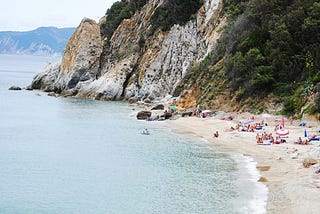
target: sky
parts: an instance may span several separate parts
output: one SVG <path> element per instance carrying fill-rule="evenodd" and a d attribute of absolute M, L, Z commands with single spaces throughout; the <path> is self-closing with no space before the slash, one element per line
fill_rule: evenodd
<path fill-rule="evenodd" d="M 59 27 L 77 27 L 83 18 L 85 17 L 93 19 L 97 21 L 104 16 L 107 10 L 116 0 L 1 0 L 0 15 L 0 31 L 26 31 L 33 30 L 39 27 L 45 27 L 50 26 Z"/>

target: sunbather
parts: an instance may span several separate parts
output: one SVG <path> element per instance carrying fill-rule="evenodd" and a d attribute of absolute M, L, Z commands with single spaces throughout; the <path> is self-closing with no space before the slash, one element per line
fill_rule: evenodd
<path fill-rule="evenodd" d="M 296 144 L 304 145 L 308 145 L 310 140 L 307 138 L 302 139 L 300 136 L 295 143 Z"/>

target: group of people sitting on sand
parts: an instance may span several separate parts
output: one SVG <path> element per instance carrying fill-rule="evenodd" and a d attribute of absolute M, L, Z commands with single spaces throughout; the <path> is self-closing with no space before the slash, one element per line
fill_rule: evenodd
<path fill-rule="evenodd" d="M 274 139 L 272 135 L 272 133 L 262 132 L 264 133 L 257 133 L 256 138 L 257 143 L 259 144 L 263 144 L 264 142 L 265 141 L 272 142 Z"/>
<path fill-rule="evenodd" d="M 311 141 L 307 138 L 302 139 L 300 136 L 295 143 L 296 144 L 304 145 L 308 145 L 310 142 Z"/>
<path fill-rule="evenodd" d="M 260 122 L 257 122 L 253 124 L 248 124 L 246 125 L 242 123 L 241 122 L 234 127 L 232 126 L 228 129 L 224 130 L 227 132 L 237 130 L 237 131 L 248 132 L 254 132 L 256 130 L 262 130 L 264 126 L 264 121 Z"/>
<path fill-rule="evenodd" d="M 317 134 L 315 134 L 310 137 L 306 137 L 306 136 L 303 138 L 299 137 L 296 142 L 293 143 L 303 145 L 308 145 L 312 142 L 310 141 L 319 141 L 320 139 L 319 135 L 318 137 Z"/>
<path fill-rule="evenodd" d="M 278 144 L 285 143 L 286 141 L 285 139 L 276 137 L 276 140 L 272 135 L 272 133 L 262 132 L 264 133 L 257 133 L 256 138 L 257 144 L 263 144 L 265 140 L 266 142 L 267 140 L 268 144 Z"/>

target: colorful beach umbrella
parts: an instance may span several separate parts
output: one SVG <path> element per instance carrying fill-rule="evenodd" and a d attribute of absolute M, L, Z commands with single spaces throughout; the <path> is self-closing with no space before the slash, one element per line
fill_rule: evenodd
<path fill-rule="evenodd" d="M 175 106 L 170 106 L 169 109 L 175 111 L 177 111 L 179 109 Z"/>
<path fill-rule="evenodd" d="M 281 137 L 285 136 L 289 134 L 289 130 L 287 129 L 280 129 L 276 131 L 276 134 Z"/>

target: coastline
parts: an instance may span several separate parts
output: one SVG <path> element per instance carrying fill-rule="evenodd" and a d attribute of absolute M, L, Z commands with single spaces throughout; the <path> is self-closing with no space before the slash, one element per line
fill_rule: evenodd
<path fill-rule="evenodd" d="M 175 133 L 196 137 L 201 140 L 207 141 L 209 145 L 222 151 L 231 154 L 238 154 L 250 157 L 257 163 L 257 169 L 260 175 L 258 182 L 265 184 L 268 190 L 266 211 L 269 213 L 306 213 L 318 213 L 320 208 L 319 201 L 320 175 L 314 172 L 320 167 L 318 163 L 308 168 L 303 167 L 303 160 L 310 157 L 310 153 L 316 149 L 320 149 L 320 141 L 312 141 L 312 145 L 303 145 L 293 144 L 298 137 L 303 137 L 304 128 L 311 133 L 319 125 L 315 122 L 307 121 L 308 127 L 298 127 L 298 121 L 294 121 L 293 125 L 285 126 L 291 131 L 287 139 L 288 143 L 271 145 L 257 145 L 255 137 L 257 132 L 224 131 L 235 125 L 237 121 L 230 121 L 206 118 L 187 117 L 189 118 L 180 118 L 177 120 L 168 120 L 164 123 Z M 275 122 L 270 120 L 268 125 L 265 130 L 274 134 L 273 130 Z M 216 130 L 220 133 L 218 139 L 212 136 Z M 319 161 L 319 154 L 314 158 Z"/>

